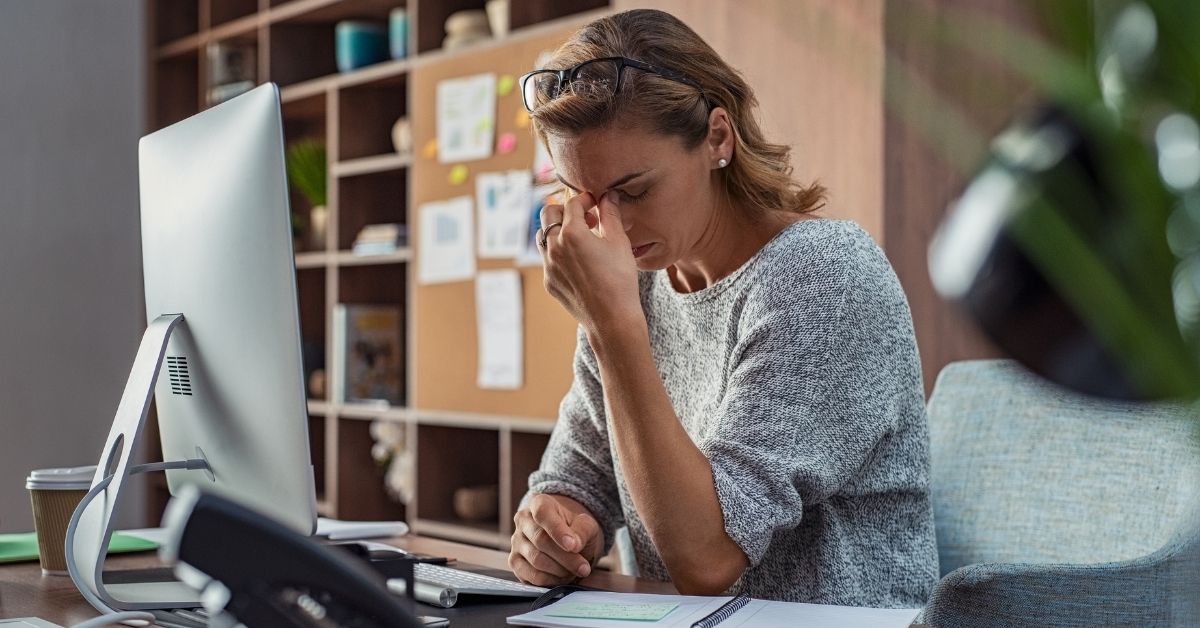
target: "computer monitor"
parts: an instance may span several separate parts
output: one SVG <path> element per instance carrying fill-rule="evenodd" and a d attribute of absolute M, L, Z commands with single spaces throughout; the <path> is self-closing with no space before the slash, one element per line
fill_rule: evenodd
<path fill-rule="evenodd" d="M 316 530 L 316 502 L 308 436 L 291 225 L 278 88 L 268 84 L 142 138 L 139 147 L 143 265 L 148 325 L 92 485 L 97 499 L 80 507 L 72 544 L 76 584 L 112 609 L 167 608 L 196 602 L 182 583 L 104 584 L 102 563 L 124 480 L 132 473 L 152 384 L 165 461 L 204 460 L 208 469 L 166 471 L 172 493 L 191 483 L 244 504 L 307 536 Z"/>

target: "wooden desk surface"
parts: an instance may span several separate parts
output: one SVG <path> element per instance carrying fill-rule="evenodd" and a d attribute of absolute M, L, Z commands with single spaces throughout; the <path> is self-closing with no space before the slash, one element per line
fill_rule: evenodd
<path fill-rule="evenodd" d="M 0 564 L 0 619 L 35 616 L 67 627 L 98 615 L 78 592 L 68 576 L 42 576 L 39 563 Z M 458 558 L 459 566 L 491 575 L 512 577 L 507 566 L 507 553 L 429 538 L 411 536 L 386 540 L 391 544 L 419 553 Z M 461 605 L 453 609 L 441 609 L 421 604 L 417 605 L 418 613 L 450 617 L 452 628 L 471 626 L 503 626 L 505 617 L 528 611 L 530 599 L 522 599 L 514 603 Z M 599 570 L 582 583 L 597 588 L 621 592 L 674 593 L 674 588 L 668 583 L 649 581 Z M 107 565 L 112 570 L 154 567 L 158 564 L 156 552 L 114 556 L 108 560 Z"/>

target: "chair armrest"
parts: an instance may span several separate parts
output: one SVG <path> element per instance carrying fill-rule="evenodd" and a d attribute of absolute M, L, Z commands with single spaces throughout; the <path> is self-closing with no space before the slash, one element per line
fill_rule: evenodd
<path fill-rule="evenodd" d="M 1183 556 L 1195 557 L 1196 546 L 1180 542 L 1170 544 L 1152 554 L 1126 561 L 1088 565 L 1052 564 L 978 564 L 965 566 L 946 575 L 937 585 L 918 622 L 942 628 L 968 627 L 981 628 L 1021 625 L 1051 625 L 1067 627 L 1105 626 L 1196 625 L 1200 615 L 1190 599 L 1188 583 L 1196 585 L 1199 563 Z"/>

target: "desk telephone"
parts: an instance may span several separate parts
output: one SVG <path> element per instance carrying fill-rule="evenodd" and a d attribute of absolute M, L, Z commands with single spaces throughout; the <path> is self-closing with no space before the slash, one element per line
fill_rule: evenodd
<path fill-rule="evenodd" d="M 239 623 L 251 628 L 418 628 L 422 625 L 410 613 L 411 595 L 406 598 L 388 592 L 383 576 L 341 550 L 329 549 L 225 498 L 189 489 L 171 502 L 165 520 L 171 535 L 163 550 L 163 558 L 176 566 L 176 576 L 202 593 L 211 626 L 232 626 Z M 412 564 L 408 563 L 405 581 L 412 582 Z"/>

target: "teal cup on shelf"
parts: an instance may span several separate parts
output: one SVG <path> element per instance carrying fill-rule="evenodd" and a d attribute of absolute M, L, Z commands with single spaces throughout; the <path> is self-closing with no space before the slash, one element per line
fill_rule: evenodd
<path fill-rule="evenodd" d="M 391 59 L 404 59 L 407 55 L 409 20 L 408 13 L 406 9 L 401 6 L 392 10 L 389 14 L 389 38 Z"/>
<path fill-rule="evenodd" d="M 388 31 L 382 24 L 366 21 L 348 20 L 337 23 L 335 30 L 335 51 L 337 67 L 340 72 L 349 72 L 359 68 L 387 60 L 388 56 Z"/>

